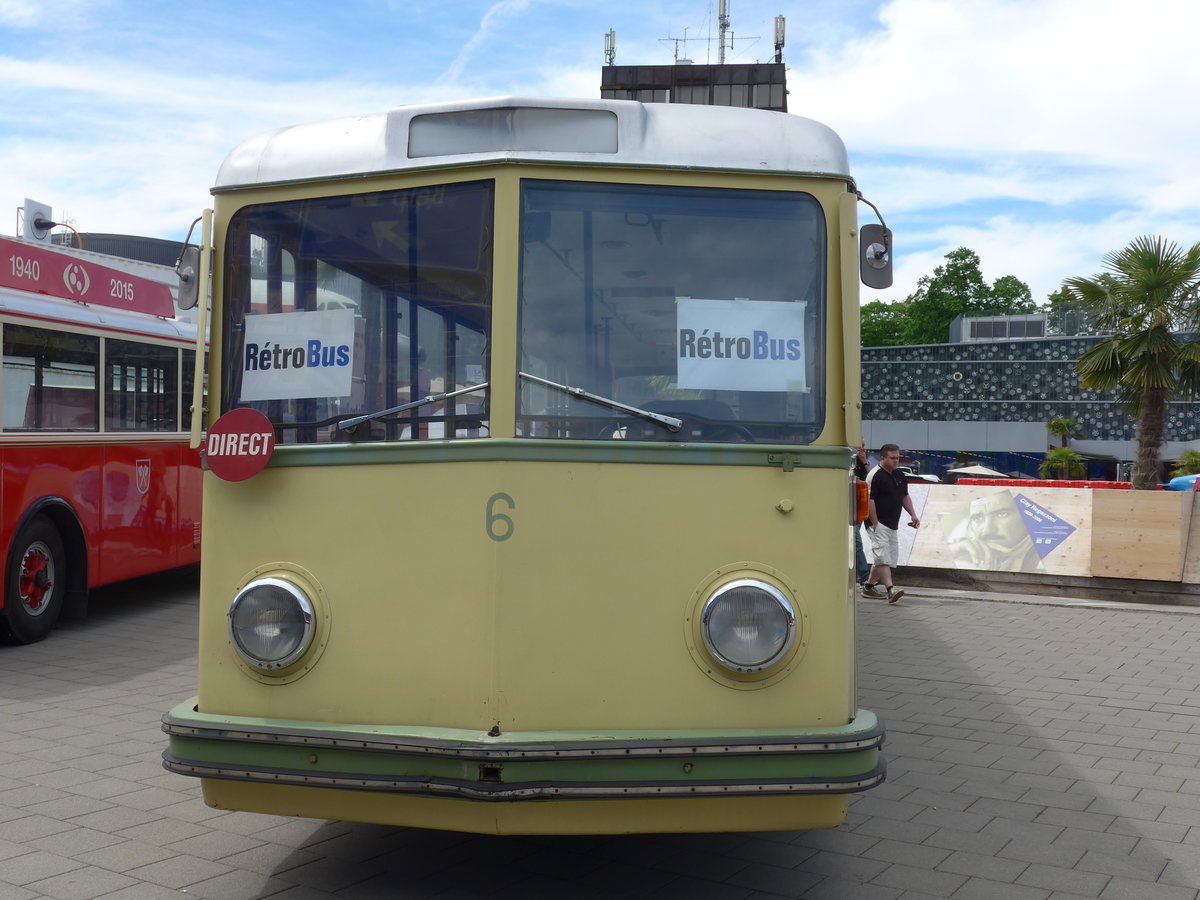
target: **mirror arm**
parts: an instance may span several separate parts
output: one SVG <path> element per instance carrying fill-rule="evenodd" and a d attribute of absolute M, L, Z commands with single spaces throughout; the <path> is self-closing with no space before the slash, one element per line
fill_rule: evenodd
<path fill-rule="evenodd" d="M 860 243 L 859 256 L 860 278 L 866 286 L 876 289 L 882 289 L 890 287 L 893 281 L 893 253 L 892 234 L 877 207 L 856 190 L 854 192 L 858 200 L 867 204 L 875 213 L 879 220 L 879 225 L 870 224 L 862 226 L 859 231 Z"/>
<path fill-rule="evenodd" d="M 861 191 L 856 190 L 855 194 L 858 200 L 869 206 L 875 213 L 879 221 L 883 228 L 887 229 L 886 223 L 883 218 L 878 208 L 870 201 L 864 197 Z"/>
<path fill-rule="evenodd" d="M 205 392 L 204 375 L 206 369 L 208 296 L 212 258 L 212 209 L 205 209 L 201 217 L 203 221 L 200 242 L 199 266 L 197 292 L 196 350 L 193 388 L 190 445 L 192 449 L 200 448 L 205 414 Z"/>

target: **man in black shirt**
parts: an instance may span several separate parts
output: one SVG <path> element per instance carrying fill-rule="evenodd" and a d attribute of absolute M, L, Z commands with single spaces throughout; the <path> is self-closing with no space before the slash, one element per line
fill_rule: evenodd
<path fill-rule="evenodd" d="M 874 564 L 863 590 L 867 595 L 880 596 L 880 585 L 885 589 L 889 603 L 897 602 L 904 592 L 893 588 L 891 568 L 897 565 L 899 552 L 898 530 L 901 511 L 906 511 L 910 518 L 909 525 L 915 528 L 921 524 L 915 513 L 904 474 L 897 470 L 900 455 L 898 445 L 889 443 L 882 446 L 879 455 L 879 464 L 866 475 L 869 486 L 869 517 Z"/>

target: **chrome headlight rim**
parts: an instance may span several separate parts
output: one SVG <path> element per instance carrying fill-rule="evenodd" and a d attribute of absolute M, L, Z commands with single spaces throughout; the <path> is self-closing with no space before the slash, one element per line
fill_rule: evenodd
<path fill-rule="evenodd" d="M 693 662 L 704 675 L 726 688 L 741 691 L 755 691 L 769 688 L 790 677 L 802 664 L 811 643 L 811 613 L 803 591 L 795 581 L 779 570 L 761 562 L 744 560 L 727 564 L 711 572 L 698 582 L 685 606 L 683 634 L 688 652 Z M 795 632 L 789 646 L 769 667 L 757 672 L 738 671 L 728 668 L 713 655 L 704 638 L 704 612 L 710 598 L 728 584 L 742 579 L 751 579 L 779 590 L 795 612 Z"/>
<path fill-rule="evenodd" d="M 714 660 L 734 674 L 743 675 L 757 674 L 773 668 L 782 660 L 786 658 L 796 639 L 796 626 L 797 612 L 782 591 L 777 587 L 764 580 L 750 577 L 736 579 L 722 584 L 711 593 L 704 604 L 700 625 L 705 647 Z M 779 647 L 767 658 L 754 662 L 740 662 L 732 659 L 718 647 L 710 629 L 712 617 L 718 610 L 719 605 L 732 591 L 751 588 L 762 592 L 775 602 L 776 608 L 783 616 L 785 636 Z"/>
<path fill-rule="evenodd" d="M 270 676 L 276 676 L 286 673 L 294 667 L 311 651 L 317 636 L 319 619 L 318 608 L 309 591 L 295 580 L 276 574 L 266 576 L 256 576 L 248 580 L 240 587 L 231 603 L 226 617 L 228 635 L 238 659 L 254 672 Z M 255 654 L 240 639 L 236 619 L 239 608 L 250 595 L 265 588 L 280 589 L 295 604 L 303 623 L 299 639 L 291 650 L 282 656 L 269 659 Z"/>

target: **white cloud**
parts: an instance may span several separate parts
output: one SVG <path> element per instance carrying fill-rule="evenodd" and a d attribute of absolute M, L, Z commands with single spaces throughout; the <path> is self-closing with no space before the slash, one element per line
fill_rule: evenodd
<path fill-rule="evenodd" d="M 1010 273 L 1027 282 L 1039 302 L 1068 276 L 1098 272 L 1102 256 L 1141 234 L 1160 234 L 1189 245 L 1200 236 L 1200 177 L 1194 165 L 1194 149 L 1200 142 L 1200 118 L 1191 113 L 1189 99 L 1200 92 L 1200 69 L 1194 62 L 1194 35 L 1200 31 L 1200 5 L 1184 0 L 1158 0 L 1136 5 L 1114 0 L 971 0 L 894 0 L 881 7 L 879 27 L 841 44 L 816 48 L 790 71 L 791 110 L 831 123 L 847 141 L 860 185 L 897 231 L 897 281 L 886 297 L 903 297 L 953 249 L 965 245 L 979 253 L 988 280 Z"/>
<path fill-rule="evenodd" d="M 462 48 L 452 64 L 439 81 L 443 83 L 453 84 L 459 81 L 465 68 L 472 58 L 487 41 L 492 38 L 499 26 L 501 19 L 524 12 L 529 7 L 529 0 L 500 0 L 488 8 L 481 20 L 478 29 Z"/>
<path fill-rule="evenodd" d="M 401 103 L 415 103 L 447 98 L 447 91 L 424 85 L 400 94 L 393 87 L 367 82 L 334 81 L 272 85 L 232 76 L 215 77 L 199 83 L 183 76 L 159 72 L 153 80 L 133 64 L 108 66 L 102 79 L 89 64 L 52 63 L 39 66 L 35 78 L 18 61 L 0 58 L 0 82 L 13 86 L 15 100 L 0 115 L 0 131 L 20 121 L 24 132 L 0 141 L 0 198 L 31 198 L 52 204 L 57 214 L 71 215 L 81 230 L 181 237 L 191 219 L 213 201 L 207 193 L 225 156 L 239 143 L 263 131 L 298 123 L 385 110 Z"/>
<path fill-rule="evenodd" d="M 0 0 L 0 25 L 15 28 L 32 28 L 47 18 L 50 14 L 50 10 L 43 4 L 30 0 Z"/>
<path fill-rule="evenodd" d="M 893 0 L 881 13 L 886 29 L 813 55 L 807 62 L 793 65 L 791 84 L 796 110 L 830 122 L 854 143 L 873 142 L 886 148 L 935 147 L 947 152 L 1070 154 L 1099 161 L 1162 161 L 1162 147 L 1148 135 L 1163 135 L 1169 142 L 1200 136 L 1200 122 L 1167 96 L 1192 97 L 1200 83 L 1200 68 L 1194 65 L 1193 38 L 1200 29 L 1200 5 L 1182 0 L 1155 0 L 1135 7 L 1120 0 L 971 0 Z M 1183 146 L 1165 155 L 1180 158 Z"/>
<path fill-rule="evenodd" d="M 989 284 L 1004 275 L 1013 275 L 1028 284 L 1035 302 L 1043 303 L 1048 295 L 1061 287 L 1063 279 L 1074 276 L 1093 276 L 1103 271 L 1102 257 L 1108 252 L 1121 249 L 1140 235 L 1161 234 L 1175 241 L 1174 235 L 1192 235 L 1177 242 L 1187 244 L 1195 243 L 1197 221 L 1164 220 L 1124 211 L 1099 220 L 1083 223 L 1064 220 L 1033 222 L 1010 216 L 999 216 L 973 223 L 954 223 L 920 232 L 920 246 L 913 250 L 903 233 L 896 235 L 896 275 L 893 287 L 883 292 L 862 291 L 863 301 L 904 299 L 916 289 L 918 280 L 943 264 L 946 253 L 965 245 L 979 255 L 983 277 Z"/>
<path fill-rule="evenodd" d="M 896 287 L 863 299 L 903 297 L 952 250 L 964 244 L 979 253 L 989 281 L 1008 273 L 1027 281 L 1039 301 L 1067 276 L 1099 272 L 1102 255 L 1147 232 L 1189 244 L 1200 236 L 1200 173 L 1191 160 L 1200 138 L 1200 118 L 1190 111 L 1200 83 L 1191 42 L 1200 29 L 1200 5 L 1186 0 L 970 0 L 740 0 L 734 5 L 735 35 L 762 39 L 736 43 L 731 59 L 766 59 L 774 14 L 789 16 L 790 109 L 831 124 L 845 138 L 860 187 L 896 231 Z M 55 4 L 0 0 L 0 203 L 33 196 L 73 215 L 81 229 L 178 237 L 209 198 L 207 191 L 225 154 L 260 131 L 296 123 L 384 110 L 396 105 L 502 94 L 596 97 L 606 29 L 617 29 L 619 64 L 670 62 L 672 35 L 701 39 L 712 26 L 692 0 L 671 0 L 651 7 L 622 0 L 601 7 L 583 0 L 466 0 L 451 7 L 426 0 L 348 0 L 335 11 L 317 11 L 279 32 L 277 0 L 266 0 L 238 12 L 235 29 L 227 3 L 179 10 L 167 27 L 148 0 L 62 0 Z M 687 54 L 703 61 L 704 43 L 692 43 Z"/>

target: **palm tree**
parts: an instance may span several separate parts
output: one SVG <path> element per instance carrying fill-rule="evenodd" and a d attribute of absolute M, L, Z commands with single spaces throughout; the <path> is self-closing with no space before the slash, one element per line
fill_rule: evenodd
<path fill-rule="evenodd" d="M 1061 438 L 1061 447 L 1069 447 L 1069 439 L 1081 439 L 1085 436 L 1079 429 L 1075 416 L 1068 417 L 1054 417 L 1045 425 L 1050 434 Z"/>
<path fill-rule="evenodd" d="M 1075 364 L 1084 389 L 1113 391 L 1136 419 L 1136 455 L 1132 475 L 1133 489 L 1153 490 L 1159 482 L 1160 451 L 1165 439 L 1165 407 L 1174 396 L 1193 395 L 1200 386 L 1200 342 L 1180 339 L 1176 330 L 1195 328 L 1198 318 L 1197 288 L 1200 283 L 1200 242 L 1187 249 L 1156 236 L 1136 238 L 1123 250 L 1106 254 L 1103 261 L 1111 271 L 1092 278 L 1074 278 L 1064 281 L 1065 290 L 1093 315 L 1100 330 L 1111 336 L 1087 350 Z"/>
<path fill-rule="evenodd" d="M 1055 477 L 1060 479 L 1081 478 L 1085 472 L 1085 468 L 1079 453 L 1068 447 L 1057 447 L 1049 450 L 1040 464 L 1038 471 L 1041 478 L 1050 478 Z"/>
<path fill-rule="evenodd" d="M 1185 475 L 1200 473 L 1200 450 L 1193 449 L 1184 451 L 1180 456 L 1170 474 L 1172 478 Z"/>

